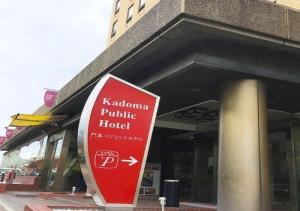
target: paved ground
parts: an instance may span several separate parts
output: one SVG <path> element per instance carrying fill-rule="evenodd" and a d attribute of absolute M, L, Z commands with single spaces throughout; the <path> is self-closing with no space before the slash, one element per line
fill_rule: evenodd
<path fill-rule="evenodd" d="M 0 204 L 0 211 L 6 211 L 6 209 L 2 206 Z"/>
<path fill-rule="evenodd" d="M 91 199 L 75 198 L 77 199 L 71 198 L 64 198 L 58 197 L 47 199 L 37 198 L 38 192 L 6 192 L 4 193 L 0 193 L 0 211 L 24 211 L 25 204 L 32 203 L 38 205 L 48 205 L 52 206 L 59 205 L 95 205 L 94 201 Z M 143 200 L 138 200 L 138 208 L 141 208 L 149 210 L 160 210 L 160 205 L 158 200 Z M 181 202 L 180 205 L 181 208 L 185 208 L 188 207 L 188 210 L 196 211 L 196 209 L 201 210 L 198 208 L 208 208 L 208 210 L 212 210 L 217 207 L 213 205 L 197 203 Z M 282 206 L 277 205 L 273 207 L 273 211 L 289 211 L 288 205 Z"/>
<path fill-rule="evenodd" d="M 37 193 L 31 193 L 33 192 L 28 193 L 24 192 L 8 192 L 4 193 L 0 193 L 0 211 L 23 211 L 25 206 L 25 204 L 32 203 L 39 205 L 95 205 L 94 201 L 91 199 L 79 199 L 73 200 L 75 199 L 57 198 L 45 199 L 37 198 Z"/>
<path fill-rule="evenodd" d="M 60 205 L 95 205 L 93 199 L 73 198 L 64 198 L 58 197 L 47 199 L 37 198 L 38 192 L 6 192 L 4 193 L 0 193 L 0 211 L 24 211 L 25 204 L 32 203 L 38 205 L 49 205 L 47 206 Z M 160 205 L 158 200 L 139 200 L 137 208 L 144 208 L 151 209 L 160 210 Z M 193 206 L 195 208 L 200 207 L 211 208 L 216 207 L 212 205 L 198 204 L 188 203 L 184 204 L 184 202 L 181 206 L 182 208 L 189 207 Z"/>

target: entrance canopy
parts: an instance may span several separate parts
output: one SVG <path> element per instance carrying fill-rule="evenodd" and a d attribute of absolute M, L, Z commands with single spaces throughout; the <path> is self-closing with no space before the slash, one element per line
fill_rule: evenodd
<path fill-rule="evenodd" d="M 19 114 L 12 116 L 12 121 L 10 125 L 10 126 L 21 127 L 26 127 L 44 125 L 50 125 L 56 122 L 61 121 L 67 118 L 67 116 L 65 115 L 42 115 L 44 116 L 38 115 Z"/>

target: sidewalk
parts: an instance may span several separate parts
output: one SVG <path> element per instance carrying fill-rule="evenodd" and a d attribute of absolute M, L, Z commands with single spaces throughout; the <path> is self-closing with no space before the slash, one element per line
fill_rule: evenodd
<path fill-rule="evenodd" d="M 6 211 L 6 209 L 2 206 L 0 204 L 0 211 Z"/>
<path fill-rule="evenodd" d="M 38 205 L 91 205 L 95 205 L 94 201 L 91 199 L 79 199 L 73 200 L 75 199 L 61 198 L 53 198 L 45 200 L 37 197 L 38 193 L 36 192 L 7 192 L 3 193 L 0 193 L 0 211 L 23 211 L 26 204 L 30 203 Z"/>
<path fill-rule="evenodd" d="M 3 193 L 0 193 L 0 211 L 23 211 L 26 204 L 31 204 L 49 206 L 80 206 L 94 206 L 95 204 L 94 199 L 74 198 L 55 197 L 47 199 L 38 198 L 38 192 L 7 192 Z M 181 203 L 179 208 L 166 208 L 166 211 L 182 211 L 180 210 L 189 211 L 212 211 L 216 210 L 216 207 L 212 205 L 196 203 Z M 157 211 L 161 210 L 161 208 L 158 200 L 151 200 L 139 199 L 137 207 L 133 210 L 138 211 L 148 211 L 153 210 Z"/>
<path fill-rule="evenodd" d="M 75 198 L 56 197 L 45 199 L 37 197 L 39 192 L 6 192 L 4 193 L 0 193 L 0 211 L 23 211 L 26 204 L 31 204 L 49 206 L 92 206 L 96 205 L 93 199 Z M 181 202 L 179 208 L 166 208 L 166 211 L 216 211 L 216 206 L 214 205 L 199 203 Z M 160 211 L 161 209 L 159 202 L 153 198 L 152 200 L 146 199 L 139 199 L 138 204 L 134 211 Z M 289 210 L 288 205 L 273 204 L 273 211 L 285 211 Z"/>

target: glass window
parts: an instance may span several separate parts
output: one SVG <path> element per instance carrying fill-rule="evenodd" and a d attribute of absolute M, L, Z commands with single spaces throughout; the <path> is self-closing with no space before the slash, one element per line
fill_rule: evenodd
<path fill-rule="evenodd" d="M 269 128 L 268 141 L 270 157 L 269 163 L 270 169 L 270 185 L 271 203 L 275 210 L 298 210 L 291 207 L 295 206 L 296 199 L 296 187 L 295 180 L 294 159 L 293 140 L 291 132 L 290 124 L 290 120 L 273 120 L 269 122 Z"/>
<path fill-rule="evenodd" d="M 134 7 L 133 3 L 128 9 L 127 18 L 127 23 L 131 21 L 133 16 L 133 5 Z"/>
<path fill-rule="evenodd" d="M 295 163 L 295 171 L 296 179 L 294 184 L 293 187 L 295 190 L 295 194 L 292 195 L 296 197 L 298 196 L 298 199 L 294 200 L 294 204 L 295 202 L 295 200 L 298 207 L 294 210 L 300 210 L 300 204 L 298 200 L 299 200 L 300 192 L 300 122 L 298 118 L 298 120 L 294 119 L 293 122 L 293 141 L 295 145 L 294 153 L 295 153 L 294 157 Z"/>
<path fill-rule="evenodd" d="M 45 137 L 39 140 L 32 142 L 29 144 L 11 152 L 8 152 L 4 155 L 2 164 L 1 168 L 6 168 L 15 169 L 16 173 L 19 175 L 28 175 L 35 176 L 40 175 L 43 166 L 43 162 L 45 157 L 45 153 L 47 144 L 48 137 L 46 135 Z"/>
<path fill-rule="evenodd" d="M 115 6 L 115 14 L 119 12 L 118 11 L 120 10 L 120 0 L 117 0 Z"/>
<path fill-rule="evenodd" d="M 117 21 L 115 21 L 112 26 L 111 38 L 112 37 L 116 34 L 116 27 Z"/>
<path fill-rule="evenodd" d="M 145 6 L 146 0 L 139 0 L 139 11 L 141 11 Z"/>

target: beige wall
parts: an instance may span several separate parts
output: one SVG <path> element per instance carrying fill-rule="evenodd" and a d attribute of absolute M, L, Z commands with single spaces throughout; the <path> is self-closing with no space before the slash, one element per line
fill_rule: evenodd
<path fill-rule="evenodd" d="M 146 0 L 145 7 L 145 8 L 140 11 L 139 10 L 139 1 L 141 0 L 120 0 L 120 10 L 115 15 L 115 7 L 117 0 L 113 1 L 111 16 L 110 24 L 107 39 L 107 47 L 108 47 L 133 25 L 160 1 L 161 0 Z M 265 0 L 268 1 L 273 2 L 278 4 L 300 10 L 300 0 Z M 134 6 L 134 11 L 132 20 L 130 22 L 126 23 L 128 8 L 133 4 Z M 116 25 L 116 33 L 113 37 L 111 36 L 112 30 L 112 26 L 115 21 L 118 21 Z"/>
<path fill-rule="evenodd" d="M 114 0 L 113 2 L 111 19 L 108 34 L 107 43 L 107 47 L 108 47 L 136 22 L 151 9 L 161 0 L 146 0 L 145 3 L 145 7 L 141 10 L 139 12 L 139 0 L 120 0 L 120 10 L 115 15 L 115 7 L 117 0 Z M 128 8 L 133 4 L 134 11 L 132 19 L 130 22 L 126 23 L 127 19 L 127 16 Z M 111 35 L 113 22 L 114 24 L 116 20 L 117 21 L 118 21 L 116 25 L 116 33 L 112 38 Z"/>
<path fill-rule="evenodd" d="M 298 9 L 300 9 L 300 0 L 267 0 L 273 2 L 274 2 L 278 4 L 279 4 L 293 8 Z"/>

